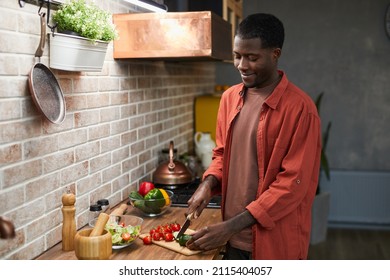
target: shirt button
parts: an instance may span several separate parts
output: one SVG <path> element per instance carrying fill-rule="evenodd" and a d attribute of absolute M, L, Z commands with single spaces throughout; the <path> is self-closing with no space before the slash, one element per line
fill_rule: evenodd
<path fill-rule="evenodd" d="M 301 180 L 297 179 L 296 182 L 298 184 L 300 184 Z"/>

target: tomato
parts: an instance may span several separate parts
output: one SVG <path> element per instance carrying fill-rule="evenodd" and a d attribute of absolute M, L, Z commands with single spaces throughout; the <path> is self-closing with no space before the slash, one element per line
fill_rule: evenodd
<path fill-rule="evenodd" d="M 150 228 L 149 235 L 148 235 L 150 240 L 157 241 L 165 240 L 166 242 L 170 242 L 175 240 L 175 237 L 173 233 L 175 231 L 180 231 L 181 227 L 180 224 L 176 223 L 172 223 L 162 224 L 156 226 L 151 229 Z M 143 242 L 146 244 L 150 241 L 147 240 Z"/>
<path fill-rule="evenodd" d="M 171 227 L 169 226 L 171 225 L 167 225 L 165 226 L 164 226 L 162 231 L 164 232 L 162 233 L 172 233 L 173 231 Z"/>
<path fill-rule="evenodd" d="M 162 232 L 163 227 L 160 225 L 156 227 L 155 231 L 160 232 Z"/>
<path fill-rule="evenodd" d="M 168 242 L 170 242 L 174 240 L 174 235 L 171 233 L 165 233 L 164 236 L 164 240 Z"/>
<path fill-rule="evenodd" d="M 126 232 L 127 233 L 122 233 L 122 235 L 121 236 L 124 241 L 129 241 L 131 237 L 130 233 Z"/>
<path fill-rule="evenodd" d="M 151 182 L 146 182 L 148 181 L 144 182 L 143 182 L 140 184 L 138 192 L 143 196 L 144 196 L 150 191 L 155 188 L 154 184 Z"/>
<path fill-rule="evenodd" d="M 123 222 L 122 221 L 119 225 L 122 227 L 125 227 L 125 223 Z"/>
<path fill-rule="evenodd" d="M 149 235 L 146 236 L 142 239 L 144 244 L 147 245 L 153 244 L 152 243 L 152 237 Z"/>
<path fill-rule="evenodd" d="M 159 232 L 154 232 L 152 236 L 153 240 L 158 241 L 162 240 L 163 238 L 163 234 Z"/>
<path fill-rule="evenodd" d="M 171 229 L 175 232 L 180 231 L 181 227 L 179 223 L 174 223 L 170 225 Z"/>

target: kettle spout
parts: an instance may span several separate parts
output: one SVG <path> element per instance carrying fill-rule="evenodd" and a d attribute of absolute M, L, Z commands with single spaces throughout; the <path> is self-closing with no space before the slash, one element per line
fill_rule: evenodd
<path fill-rule="evenodd" d="M 5 239 L 14 238 L 15 236 L 15 229 L 13 223 L 8 219 L 0 216 L 0 237 L 1 239 Z"/>

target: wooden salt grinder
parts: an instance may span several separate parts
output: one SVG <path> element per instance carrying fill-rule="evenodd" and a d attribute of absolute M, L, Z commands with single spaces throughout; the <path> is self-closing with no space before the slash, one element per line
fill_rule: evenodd
<path fill-rule="evenodd" d="M 67 193 L 63 194 L 62 199 L 62 205 L 63 203 L 62 212 L 63 216 L 62 239 L 62 251 L 70 251 L 74 250 L 74 238 L 76 234 L 75 211 L 75 207 L 74 205 L 76 200 L 74 194 L 67 190 Z"/>

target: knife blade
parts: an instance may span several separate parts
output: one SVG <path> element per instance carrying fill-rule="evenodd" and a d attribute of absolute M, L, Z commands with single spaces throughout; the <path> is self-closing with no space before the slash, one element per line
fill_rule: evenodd
<path fill-rule="evenodd" d="M 178 239 L 183 235 L 190 225 L 191 224 L 191 220 L 193 216 L 193 213 L 192 213 L 188 215 L 187 215 L 186 219 L 184 223 L 176 237 L 176 239 Z"/>

